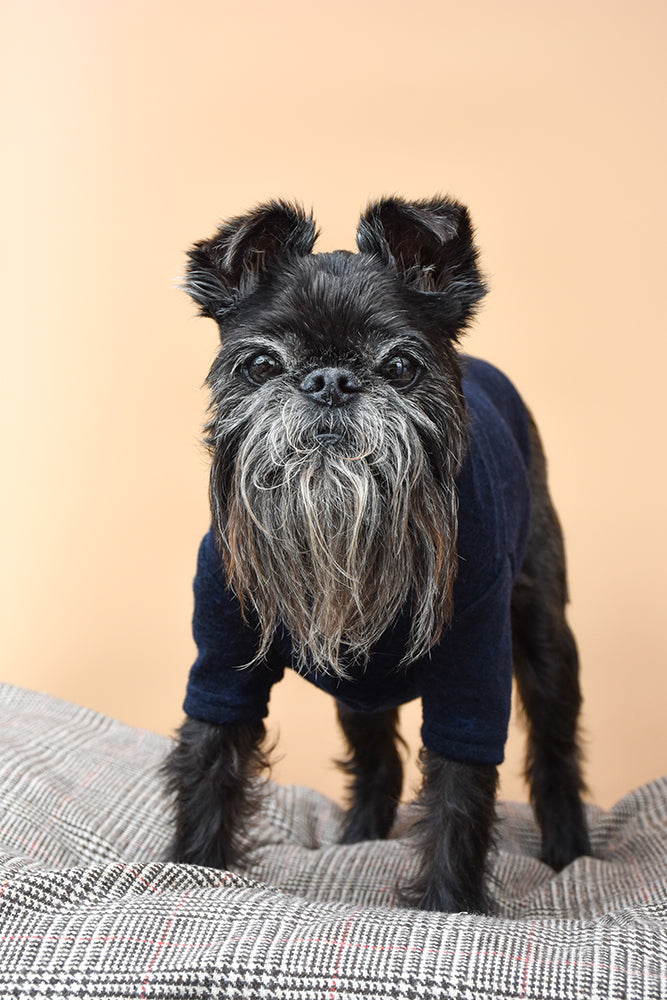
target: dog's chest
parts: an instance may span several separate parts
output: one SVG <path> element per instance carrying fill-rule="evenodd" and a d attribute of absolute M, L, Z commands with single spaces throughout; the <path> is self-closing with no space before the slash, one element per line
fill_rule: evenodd
<path fill-rule="evenodd" d="M 367 664 L 350 664 L 344 677 L 318 670 L 296 668 L 290 637 L 285 633 L 275 636 L 274 649 L 281 661 L 294 667 L 314 685 L 344 703 L 350 708 L 365 712 L 373 712 L 404 704 L 421 696 L 423 684 L 423 661 L 403 667 L 399 665 L 402 653 L 406 648 L 411 620 L 407 614 L 397 620 L 381 638 L 374 648 Z"/>

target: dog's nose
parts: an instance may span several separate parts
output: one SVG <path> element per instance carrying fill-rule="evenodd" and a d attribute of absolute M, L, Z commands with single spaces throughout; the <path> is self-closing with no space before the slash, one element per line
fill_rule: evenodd
<path fill-rule="evenodd" d="M 303 380 L 300 386 L 301 391 L 316 402 L 328 406 L 339 406 L 347 404 L 362 387 L 356 376 L 348 369 L 330 367 L 318 369 L 309 373 Z"/>

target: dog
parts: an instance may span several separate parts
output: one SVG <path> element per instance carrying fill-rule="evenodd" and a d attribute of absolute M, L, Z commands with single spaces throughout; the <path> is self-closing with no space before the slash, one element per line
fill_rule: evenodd
<path fill-rule="evenodd" d="M 427 910 L 492 913 L 488 866 L 493 844 L 498 765 L 503 759 L 514 674 L 528 726 L 526 775 L 542 839 L 541 858 L 557 871 L 590 849 L 584 811 L 578 723 L 581 702 L 577 646 L 565 619 L 566 577 L 562 534 L 548 491 L 544 456 L 534 421 L 510 381 L 493 366 L 461 354 L 458 343 L 486 291 L 467 208 L 448 197 L 411 201 L 392 196 L 371 203 L 360 219 L 356 252 L 312 253 L 317 234 L 313 218 L 297 205 L 273 200 L 227 222 L 189 251 L 186 289 L 204 314 L 217 322 L 222 344 L 208 376 L 211 528 L 199 549 L 193 630 L 199 653 L 189 678 L 183 724 L 164 767 L 175 806 L 174 860 L 227 869 L 243 859 L 260 799 L 259 777 L 268 762 L 263 742 L 270 689 L 291 666 L 334 697 L 348 752 L 349 798 L 342 843 L 388 836 L 403 786 L 397 706 L 418 697 L 423 703 L 422 783 L 412 835 L 418 861 L 413 877 L 397 887 L 400 902 Z"/>

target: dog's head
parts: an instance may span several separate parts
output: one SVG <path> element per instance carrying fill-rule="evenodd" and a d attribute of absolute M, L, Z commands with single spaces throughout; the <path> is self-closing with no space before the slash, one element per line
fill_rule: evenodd
<path fill-rule="evenodd" d="M 190 252 L 186 288 L 205 314 L 218 322 L 222 346 L 207 379 L 212 394 L 207 439 L 212 455 L 211 508 L 230 585 L 244 606 L 251 603 L 262 629 L 258 656 L 266 652 L 278 623 L 288 627 L 302 663 L 342 673 L 350 659 L 366 660 L 374 643 L 408 603 L 413 619 L 405 661 L 415 660 L 435 643 L 449 617 L 456 564 L 457 509 L 454 482 L 465 451 L 466 418 L 455 342 L 484 293 L 467 209 L 448 199 L 414 202 L 386 198 L 369 206 L 360 221 L 357 237 L 359 252 L 311 253 L 317 236 L 313 220 L 298 207 L 274 201 L 223 225 L 212 239 L 200 242 Z"/>

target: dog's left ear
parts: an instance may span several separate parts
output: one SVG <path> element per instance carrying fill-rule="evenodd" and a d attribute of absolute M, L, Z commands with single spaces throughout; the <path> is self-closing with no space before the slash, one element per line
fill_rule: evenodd
<path fill-rule="evenodd" d="M 220 321 L 241 299 L 255 291 L 275 263 L 293 256 L 302 256 L 310 253 L 318 236 L 312 214 L 307 215 L 301 206 L 275 200 L 260 205 L 247 214 L 225 222 L 211 239 L 200 241 L 189 250 L 185 289 L 199 305 L 201 314 Z"/>
<path fill-rule="evenodd" d="M 399 198 L 386 198 L 370 204 L 361 217 L 357 233 L 357 243 L 361 252 L 371 254 L 392 270 L 411 292 L 411 299 L 415 307 L 438 324 L 440 329 L 455 337 L 473 316 L 477 304 L 487 291 L 478 266 L 478 252 L 474 242 L 472 225 L 466 207 L 446 197 L 409 202 Z"/>

